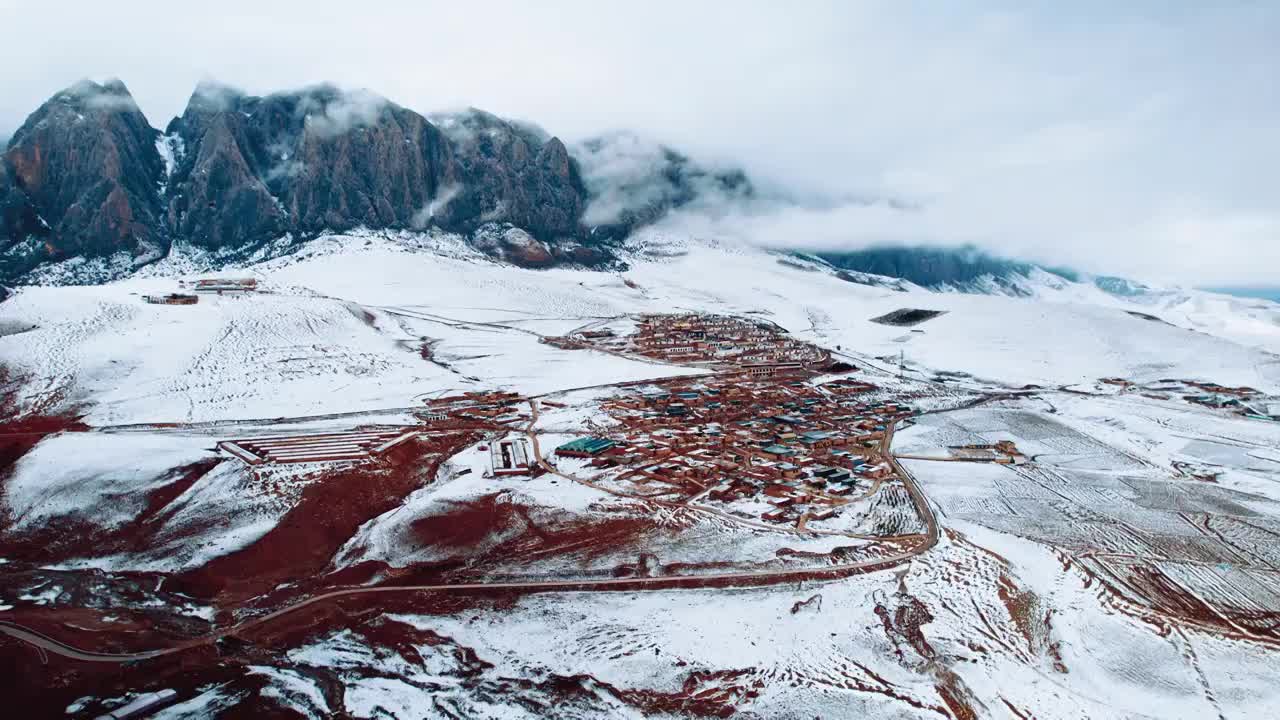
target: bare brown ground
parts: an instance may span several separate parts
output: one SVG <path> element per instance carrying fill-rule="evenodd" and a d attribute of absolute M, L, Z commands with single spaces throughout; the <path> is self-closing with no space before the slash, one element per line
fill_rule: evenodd
<path fill-rule="evenodd" d="M 280 595 L 295 596 L 330 584 L 322 576 L 334 555 L 362 524 L 400 505 L 406 496 L 432 479 L 440 461 L 476 439 L 474 434 L 461 433 L 441 438 L 416 438 L 392 449 L 371 463 L 335 468 L 307 486 L 297 504 L 266 535 L 244 549 L 219 557 L 202 567 L 173 577 L 166 587 L 196 598 L 212 600 L 222 606 L 233 605 L 270 592 L 280 584 L 293 583 L 284 593 L 274 593 L 269 602 L 272 606 L 285 600 Z"/>
<path fill-rule="evenodd" d="M 626 512 L 578 514 L 537 512 L 524 505 L 509 492 L 499 492 L 452 504 L 448 512 L 416 519 L 410 526 L 410 541 L 420 546 L 456 552 L 459 562 L 465 558 L 493 572 L 514 571 L 534 561 L 550 558 L 564 558 L 582 567 L 598 557 L 619 554 L 621 548 L 634 548 L 637 556 L 647 545 L 646 538 L 662 529 L 650 518 Z M 442 566 L 429 566 L 398 571 L 396 583 L 418 582 L 427 579 L 422 570 L 433 571 L 459 564 L 452 563 Z M 633 564 L 622 563 L 612 569 L 614 577 L 635 575 Z M 495 544 L 491 544 L 495 537 L 506 537 Z"/>
<path fill-rule="evenodd" d="M 75 516 L 55 517 L 34 531 L 3 535 L 3 555 L 11 561 L 33 564 L 50 564 L 88 555 L 107 555 L 117 553 L 142 551 L 151 547 L 154 534 L 162 524 L 154 521 L 160 519 L 169 509 L 168 505 L 220 462 L 217 458 L 209 458 L 176 468 L 169 473 L 169 482 L 148 494 L 145 508 L 133 522 L 118 528 L 104 528 L 86 519 Z M 0 520 L 0 534 L 8 526 Z"/>
<path fill-rule="evenodd" d="M 423 517 L 413 521 L 410 527 L 412 539 L 421 545 L 455 549 L 463 549 L 476 546 L 490 537 L 497 531 L 519 521 L 517 505 L 507 501 L 507 493 L 495 493 L 464 502 L 455 502 L 448 514 Z"/>
<path fill-rule="evenodd" d="M 0 482 L 6 480 L 17 461 L 38 444 L 45 436 L 63 432 L 85 431 L 89 428 L 80 421 L 80 416 L 72 414 L 61 415 L 29 416 L 18 419 L 14 417 L 12 405 L 0 398 Z"/>
<path fill-rule="evenodd" d="M 400 504 L 405 496 L 432 477 L 440 458 L 475 440 L 471 432 L 442 439 L 415 440 L 393 449 L 380 462 L 339 470 L 311 485 L 277 528 L 252 545 L 191 572 L 169 578 L 153 574 L 117 573 L 105 578 L 94 572 L 74 573 L 64 585 L 74 595 L 70 606 L 28 606 L 6 613 L 6 619 L 58 638 L 67 638 L 92 651 L 121 652 L 148 649 L 209 632 L 203 621 L 185 619 L 166 606 L 147 611 L 112 608 L 87 587 L 93 580 L 110 582 L 112 592 L 134 597 L 140 588 L 156 588 L 162 579 L 166 596 L 174 591 L 212 601 L 225 611 L 241 607 L 243 602 L 282 583 L 292 583 L 289 589 L 259 602 L 272 609 L 306 592 L 335 585 L 322 574 L 334 553 L 362 523 Z M 163 660 L 122 665 L 81 663 L 50 657 L 47 665 L 40 662 L 38 651 L 5 637 L 0 642 L 0 692 L 32 709 L 26 717 L 61 716 L 61 709 L 83 694 L 110 697 L 125 692 L 172 687 L 180 691 L 236 677 L 220 656 L 252 656 L 257 642 L 304 641 L 312 633 L 346 625 L 349 615 L 375 614 L 400 606 L 406 611 L 428 612 L 434 603 L 431 595 L 408 598 L 351 599 L 317 606 L 283 617 L 246 643 L 234 639 L 187 651 Z M 149 534 L 146 520 L 164 513 L 169 503 L 213 465 L 203 462 L 174 471 L 174 480 L 152 493 L 139 520 L 119 531 L 107 532 L 68 521 L 52 525 L 15 542 L 6 539 L 5 557 L 29 561 L 85 554 L 87 542 L 116 551 L 143 547 Z M 274 716 L 262 705 L 245 717 Z"/>
<path fill-rule="evenodd" d="M 904 574 L 899 579 L 899 590 L 892 596 L 877 600 L 874 611 L 880 619 L 886 635 L 893 645 L 896 656 L 902 665 L 924 670 L 935 678 L 935 690 L 943 705 L 927 705 L 917 700 L 910 700 L 897 694 L 883 693 L 897 699 L 907 701 L 920 709 L 928 709 L 941 716 L 955 720 L 973 720 L 984 715 L 977 709 L 982 707 L 961 678 L 946 665 L 946 659 L 939 656 L 926 637 L 923 628 L 935 619 L 928 606 L 907 591 Z"/>
<path fill-rule="evenodd" d="M 1170 625 L 1187 625 L 1222 636 L 1263 643 L 1273 647 L 1280 647 L 1280 610 L 1261 610 L 1220 603 L 1211 603 L 1169 579 L 1157 568 L 1140 559 L 1119 560 L 1107 559 L 1100 562 L 1105 571 L 1099 572 L 1077 558 L 1065 558 L 1064 567 L 1076 567 L 1084 576 L 1084 587 L 1091 587 L 1096 581 L 1102 598 L 1114 609 L 1151 625 L 1163 635 L 1170 631 Z"/>
<path fill-rule="evenodd" d="M 127 692 L 144 692 L 172 688 L 185 697 L 212 683 L 229 683 L 237 691 L 248 691 L 248 697 L 232 714 L 218 717 L 299 717 L 256 692 L 264 680 L 244 674 L 248 665 L 282 663 L 281 653 L 347 627 L 364 636 L 370 643 L 411 654 L 413 644 L 422 644 L 424 632 L 401 624 L 388 625 L 379 620 L 383 613 L 443 614 L 459 612 L 482 603 L 490 609 L 501 609 L 510 599 L 438 594 L 424 594 L 415 598 L 399 597 L 371 599 L 352 597 L 336 603 L 313 606 L 256 630 L 247 637 L 229 638 L 215 646 L 203 647 L 161 659 L 124 664 L 82 663 L 50 655 L 43 664 L 36 649 L 0 635 L 0 693 L 15 707 L 23 708 L 23 718 L 64 717 L 63 709 L 78 698 L 88 696 L 103 698 L 117 697 Z M 91 717 L 102 711 L 91 707 L 85 715 Z"/>
<path fill-rule="evenodd" d="M 961 692 L 957 691 L 953 684 L 944 682 L 936 685 L 936 690 L 950 712 L 951 716 L 957 720 L 977 720 L 978 715 Z"/>
<path fill-rule="evenodd" d="M 625 702 L 647 715 L 660 714 L 724 718 L 731 717 L 739 706 L 756 698 L 764 686 L 764 682 L 755 677 L 752 671 L 744 669 L 719 671 L 696 671 L 687 675 L 680 690 L 675 692 L 660 692 L 652 690 L 620 690 L 612 687 L 613 692 Z"/>

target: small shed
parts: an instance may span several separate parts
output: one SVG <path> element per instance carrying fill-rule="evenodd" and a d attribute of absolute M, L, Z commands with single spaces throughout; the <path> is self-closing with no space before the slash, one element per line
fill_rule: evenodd
<path fill-rule="evenodd" d="M 196 295 L 175 293 L 163 295 L 143 295 L 143 301 L 149 304 L 172 305 L 192 305 L 197 304 L 199 299 Z"/>

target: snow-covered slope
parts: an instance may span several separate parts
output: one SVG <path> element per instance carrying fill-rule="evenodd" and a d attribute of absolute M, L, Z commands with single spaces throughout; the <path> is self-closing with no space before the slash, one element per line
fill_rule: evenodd
<path fill-rule="evenodd" d="M 938 293 L 912 288 L 905 292 L 845 281 L 822 266 L 759 250 L 650 234 L 642 238 L 642 249 L 628 257 L 629 269 L 621 275 L 567 270 L 531 271 L 505 267 L 481 260 L 420 254 L 388 241 L 354 247 L 339 244 L 261 266 L 262 271 L 286 283 L 369 305 L 429 306 L 442 315 L 476 321 L 505 322 L 542 317 L 602 317 L 628 313 L 691 310 L 758 314 L 802 336 L 868 356 L 905 354 L 908 365 L 968 373 L 1013 384 L 1068 384 L 1114 375 L 1152 378 L 1172 375 L 1209 378 L 1217 382 L 1275 387 L 1280 381 L 1279 359 L 1230 337 L 1199 333 L 1132 315 L 1128 303 L 1091 285 L 1070 282 L 1055 290 L 1047 286 L 1033 298 Z M 871 319 L 903 307 L 947 310 L 947 314 L 912 329 L 876 324 Z M 1280 345 L 1279 325 L 1270 334 L 1258 327 L 1258 338 Z M 1228 306 L 1223 323 L 1238 321 Z"/>
<path fill-rule="evenodd" d="M 1031 298 L 893 290 L 846 281 L 818 264 L 807 265 L 768 252 L 650 235 L 622 274 L 559 269 L 536 271 L 504 266 L 474 255 L 428 252 L 395 236 L 365 235 L 324 239 L 300 253 L 252 267 L 268 292 L 238 298 L 207 296 L 191 308 L 145 305 L 139 295 L 172 291 L 179 276 L 142 277 L 101 286 L 24 288 L 0 308 L 0 323 L 37 325 L 35 330 L 0 337 L 0 363 L 22 380 L 19 399 L 24 410 L 80 409 L 92 424 L 215 420 L 407 407 L 426 394 L 481 387 L 503 387 L 538 393 L 589 385 L 622 375 L 637 379 L 675 374 L 682 371 L 593 353 L 566 354 L 539 342 L 539 335 L 563 334 L 580 322 L 632 313 L 692 310 L 757 314 L 807 339 L 867 357 L 901 358 L 909 369 L 960 372 L 1013 386 L 1074 384 L 1112 375 L 1148 380 L 1181 376 L 1273 390 L 1280 386 L 1280 358 L 1257 348 L 1280 348 L 1280 330 L 1273 307 L 1202 293 L 1178 295 L 1157 306 L 1149 295 L 1142 306 L 1170 323 L 1133 316 L 1131 302 L 1077 283 L 1046 285 Z M 871 319 L 901 308 L 943 309 L 947 313 L 911 329 L 873 323 Z M 429 340 L 434 363 L 423 360 L 420 349 Z"/>
<path fill-rule="evenodd" d="M 1280 354 L 1280 304 L 1270 300 L 1245 298 L 1190 288 L 1141 286 L 1085 276 L 1072 280 L 1034 267 L 1024 275 L 1007 276 L 999 279 L 989 276 L 982 277 L 962 287 L 943 287 L 942 292 L 1012 296 L 1047 302 L 1097 305 L 1145 314 L 1164 322 L 1188 329 L 1195 330 Z"/>
<path fill-rule="evenodd" d="M 206 296 L 195 306 L 144 305 L 139 295 L 176 290 L 171 280 L 131 280 L 104 286 L 24 289 L 0 309 L 0 316 L 21 318 L 38 326 L 34 330 L 0 339 L 0 362 L 25 381 L 20 392 L 26 407 L 88 410 L 88 420 L 95 424 L 190 421 L 311 414 L 384 407 L 390 398 L 411 398 L 422 385 L 442 380 L 448 373 L 419 359 L 416 347 L 391 318 L 368 314 L 348 303 L 302 294 L 264 293 L 248 298 Z"/>
<path fill-rule="evenodd" d="M 818 261 L 842 269 L 860 280 L 879 277 L 868 273 L 887 273 L 906 289 L 929 289 L 937 292 L 1018 297 L 1043 301 L 1094 304 L 1140 312 L 1185 328 L 1204 331 L 1245 344 L 1280 352 L 1276 331 L 1280 326 L 1280 303 L 1179 287 L 1160 287 L 1111 276 L 1097 276 L 992 256 L 974 247 L 951 248 L 935 247 L 885 247 L 842 253 L 818 253 Z M 868 284 L 886 284 L 883 279 Z"/>
<path fill-rule="evenodd" d="M 1123 297 L 1089 284 L 1033 275 L 1020 295 L 946 293 L 840 274 L 820 262 L 649 232 L 633 245 L 625 272 L 517 269 L 436 237 L 358 233 L 316 240 L 300 252 L 225 272 L 257 277 L 262 291 L 241 297 L 203 296 L 195 306 L 154 306 L 141 301 L 199 276 L 199 259 L 174 257 L 124 281 L 97 286 L 23 289 L 0 306 L 0 399 L 22 415 L 78 414 L 90 428 L 44 436 L 21 426 L 0 438 L 0 564 L 20 579 L 0 593 L 0 613 L 106 650 L 172 644 L 334 589 L 380 584 L 379 594 L 306 607 L 218 645 L 217 667 L 137 665 L 89 679 L 74 665 L 43 667 L 66 694 L 84 682 L 94 689 L 67 698 L 70 717 L 96 716 L 161 683 L 175 683 L 183 698 L 162 717 L 291 709 L 305 717 L 669 717 L 737 715 L 752 718 L 872 717 L 1127 718 L 1261 717 L 1276 703 L 1273 648 L 1254 634 L 1176 613 L 1150 615 L 1107 590 L 1085 563 L 1121 569 L 1139 561 L 1225 596 L 1243 587 L 1255 605 L 1280 583 L 1274 569 L 1280 425 L 1099 378 L 1185 378 L 1280 391 L 1273 308 L 1192 292 Z M 755 588 L 481 595 L 403 592 L 405 585 L 529 577 L 579 580 L 663 565 L 822 562 L 828 553 L 858 550 L 855 541 L 687 516 L 688 507 L 653 506 L 551 473 L 532 479 L 491 476 L 489 448 L 498 437 L 541 437 L 542 450 L 604 427 L 596 405 L 620 383 L 703 371 L 596 351 L 562 349 L 542 340 L 594 325 L 626 326 L 625 315 L 693 310 L 770 321 L 871 371 L 862 375 L 925 413 L 903 423 L 893 442 L 939 516 L 939 544 L 893 569 L 832 581 Z M 376 463 L 249 466 L 216 451 L 218 439 L 409 423 L 425 397 L 483 388 L 556 395 L 515 407 L 526 420 L 500 429 L 433 425 Z M 950 445 L 1014 440 L 1028 461 L 1016 466 L 947 461 Z M 903 308 L 942 312 L 911 327 L 873 321 Z M 561 460 L 561 473 L 589 462 Z M 1031 383 L 1044 391 L 1008 393 Z"/>

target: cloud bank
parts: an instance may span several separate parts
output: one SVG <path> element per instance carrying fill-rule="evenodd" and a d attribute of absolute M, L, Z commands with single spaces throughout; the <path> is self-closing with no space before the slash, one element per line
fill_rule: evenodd
<path fill-rule="evenodd" d="M 298 111 L 305 115 L 305 127 L 307 132 L 322 138 L 329 138 L 344 134 L 354 129 L 373 125 L 389 103 L 386 99 L 365 89 L 336 91 L 324 87 L 319 95 L 305 95 Z"/>
<path fill-rule="evenodd" d="M 255 94 L 325 82 L 368 88 L 420 112 L 475 105 L 504 117 L 530 118 L 572 145 L 604 131 L 629 129 L 707 162 L 741 165 L 759 185 L 782 188 L 797 202 L 772 215 L 759 206 L 684 214 L 691 227 L 773 245 L 842 247 L 878 242 L 972 243 L 1001 254 L 1160 281 L 1225 284 L 1273 281 L 1279 264 L 1280 86 L 1280 5 L 1273 3 L 1076 2 L 1010 4 L 993 0 L 954 4 L 837 0 L 782 4 L 757 0 L 607 4 L 561 0 L 550 6 L 497 0 L 478 12 L 464 3 L 368 0 L 358 13 L 321 13 L 300 0 L 193 5 L 127 0 L 112 5 L 81 3 L 73 8 L 0 2 L 0 25 L 7 29 L 0 62 L 24 71 L 10 74 L 0 95 L 0 136 L 10 132 L 51 93 L 85 75 L 123 76 L 155 126 L 179 112 L 199 78 L 215 76 Z M 366 122 L 374 104 L 355 103 L 312 121 L 327 130 Z M 627 196 L 602 194 L 591 218 L 605 219 L 627 210 Z M 603 168 L 625 181 L 627 161 L 644 162 L 642 156 L 612 158 Z M 630 187 L 638 198 L 662 188 Z"/>

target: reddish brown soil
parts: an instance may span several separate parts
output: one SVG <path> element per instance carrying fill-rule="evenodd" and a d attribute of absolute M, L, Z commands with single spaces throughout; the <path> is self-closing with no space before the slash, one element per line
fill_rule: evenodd
<path fill-rule="evenodd" d="M 611 688 L 618 697 L 647 715 L 657 714 L 725 718 L 731 717 L 739 706 L 756 698 L 765 685 L 751 670 L 740 669 L 713 672 L 695 671 L 687 676 L 680 691 L 666 693 L 649 690 L 622 690 Z"/>
<path fill-rule="evenodd" d="M 1280 611 L 1269 610 L 1261 611 L 1221 603 L 1210 604 L 1173 582 L 1158 569 L 1139 560 L 1126 561 L 1109 558 L 1104 564 L 1108 573 L 1097 574 L 1084 563 L 1074 564 L 1086 575 L 1085 588 L 1097 580 L 1101 588 L 1118 609 L 1153 625 L 1162 633 L 1167 632 L 1167 621 L 1187 623 L 1232 637 L 1240 637 L 1280 647 Z"/>
<path fill-rule="evenodd" d="M 517 521 L 517 506 L 508 501 L 509 493 L 494 493 L 470 501 L 454 503 L 448 514 L 423 517 L 413 521 L 410 527 L 413 539 L 420 545 L 454 549 L 467 548 L 477 545 L 498 531 Z"/>
<path fill-rule="evenodd" d="M 376 462 L 334 469 L 306 487 L 300 500 L 271 531 L 250 546 L 216 559 L 201 568 L 174 577 L 168 586 L 193 597 L 216 599 L 220 605 L 233 604 L 270 591 L 283 583 L 298 583 L 287 595 L 296 595 L 305 590 L 328 585 L 321 577 L 335 554 L 363 523 L 399 506 L 407 495 L 431 480 L 440 461 L 476 439 L 473 434 L 461 433 L 441 438 L 416 438 L 388 451 Z M 272 597 L 273 604 L 284 598 Z"/>
<path fill-rule="evenodd" d="M 34 648 L 0 635 L 0 691 L 9 703 L 23 710 L 22 718 L 64 717 L 63 709 L 78 698 L 88 695 L 101 698 L 117 697 L 127 692 L 143 692 L 172 688 L 185 698 L 211 683 L 228 683 L 237 691 L 248 691 L 248 695 L 233 713 L 219 717 L 299 717 L 292 711 L 283 711 L 277 703 L 256 693 L 264 680 L 244 674 L 246 665 L 278 663 L 280 650 L 305 644 L 331 632 L 350 627 L 371 642 L 409 653 L 411 644 L 421 644 L 426 633 L 401 624 L 383 625 L 382 613 L 409 612 L 417 614 L 457 613 L 482 601 L 489 608 L 501 607 L 505 601 L 464 596 L 425 593 L 416 597 L 356 598 L 308 608 L 243 637 L 225 640 L 215 647 L 207 646 L 153 660 L 125 664 L 77 662 L 50 655 L 44 664 Z M 107 709 L 89 706 L 83 716 L 92 717 Z M 54 637 L 68 637 L 64 627 Z M 331 703 L 341 695 L 330 695 Z"/>
<path fill-rule="evenodd" d="M 939 695 L 950 711 L 952 717 L 958 720 L 977 720 L 978 715 L 966 699 L 963 693 L 959 692 L 951 683 L 938 683 L 936 689 Z"/>
<path fill-rule="evenodd" d="M 34 564 L 50 564 L 90 554 L 101 555 L 144 550 L 151 547 L 154 533 L 162 524 L 152 521 L 160 518 L 168 509 L 168 505 L 220 462 L 218 458 L 208 458 L 174 469 L 169 475 L 174 479 L 147 495 L 145 508 L 133 522 L 118 528 L 104 528 L 85 519 L 74 516 L 55 517 L 36 530 L 4 536 L 3 555 L 11 561 Z M 0 532 L 6 527 L 7 523 L 0 522 Z"/>
<path fill-rule="evenodd" d="M 1033 617 L 1036 613 L 1038 601 L 1034 594 L 1017 587 L 1007 575 L 1001 574 L 999 583 L 998 595 L 1014 624 L 1030 648 L 1034 649 L 1035 637 L 1033 625 Z"/>
<path fill-rule="evenodd" d="M 83 431 L 88 429 L 77 415 L 30 416 L 19 419 L 15 417 L 11 396 L 0 391 L 0 418 L 10 418 L 0 420 L 0 494 L 11 476 L 15 465 L 45 437 L 55 433 Z M 6 507 L 0 503 L 0 535 L 4 534 L 13 521 Z M 12 561 L 19 559 L 20 552 L 6 541 L 4 556 Z M 6 374 L 0 366 L 0 389 L 4 385 Z"/>
<path fill-rule="evenodd" d="M 89 428 L 82 423 L 78 415 L 55 415 L 53 416 L 30 416 L 19 419 L 0 420 L 0 480 L 5 479 L 15 463 L 47 435 L 63 432 L 85 431 Z M 0 401 L 0 418 L 11 417 L 12 409 Z"/>
<path fill-rule="evenodd" d="M 454 504 L 448 513 L 418 519 L 411 525 L 412 541 L 424 546 L 454 550 L 474 548 L 494 536 L 515 528 L 520 534 L 480 553 L 465 553 L 490 568 L 515 567 L 542 557 L 574 557 L 583 562 L 629 547 L 636 548 L 637 553 L 645 546 L 644 537 L 657 529 L 650 519 L 631 515 L 616 516 L 559 514 L 535 516 L 509 493 L 501 492 Z"/>
<path fill-rule="evenodd" d="M 1028 712 L 1021 710 L 1008 701 L 1008 700 L 1001 697 L 1001 701 L 1014 716 L 1020 720 L 1033 720 L 1032 716 L 1030 716 Z"/>
<path fill-rule="evenodd" d="M 203 620 L 175 614 L 162 607 L 151 609 L 135 609 L 86 607 L 85 603 L 102 602 L 107 598 L 90 598 L 72 583 L 64 585 L 72 594 L 74 606 L 54 606 L 22 605 L 6 613 L 4 619 L 42 633 L 52 638 L 69 641 L 77 647 L 88 651 L 113 653 L 146 651 L 168 646 L 208 632 L 210 627 Z M 154 588 L 159 578 L 131 574 L 114 576 L 116 586 L 126 592 L 136 589 L 122 587 L 134 583 Z M 141 599 L 134 594 L 134 604 Z"/>
<path fill-rule="evenodd" d="M 442 647 L 455 658 L 463 685 L 479 681 L 492 666 L 472 650 L 430 630 L 387 619 L 388 613 L 463 614 L 470 608 L 499 611 L 516 601 L 517 594 L 484 597 L 424 592 L 414 596 L 354 597 L 330 604 L 312 607 L 218 645 L 155 660 L 121 665 L 81 663 L 50 656 L 48 664 L 41 664 L 35 650 L 0 636 L 0 692 L 28 718 L 62 717 L 65 706 L 86 695 L 98 698 L 119 697 L 125 693 L 174 688 L 184 699 L 213 683 L 227 683 L 227 689 L 243 696 L 237 706 L 220 718 L 293 718 L 298 716 L 262 693 L 264 679 L 246 674 L 248 664 L 280 664 L 282 651 L 309 643 L 333 632 L 348 628 L 370 646 L 415 665 L 424 663 L 418 647 Z M 749 670 L 690 673 L 679 690 L 671 692 L 643 689 L 620 689 L 587 676 L 550 676 L 540 680 L 506 678 L 486 691 L 532 694 L 555 703 L 599 709 L 598 693 L 601 689 L 646 714 L 663 713 L 704 717 L 730 717 L 740 704 L 756 697 L 764 684 Z M 344 717 L 342 681 L 332 669 L 306 670 L 318 683 L 337 717 Z M 89 718 L 110 708 L 92 703 L 82 711 Z M 368 670 L 375 677 L 377 668 Z"/>

